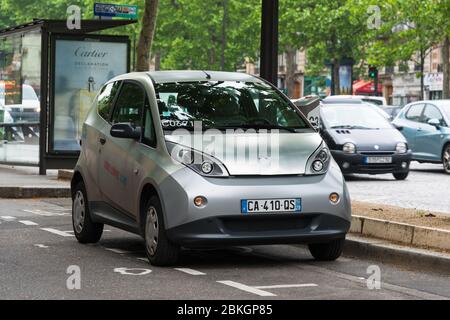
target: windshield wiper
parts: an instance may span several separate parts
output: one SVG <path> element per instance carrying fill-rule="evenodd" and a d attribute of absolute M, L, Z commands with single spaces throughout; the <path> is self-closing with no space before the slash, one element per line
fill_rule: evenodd
<path fill-rule="evenodd" d="M 237 129 L 241 128 L 246 129 L 253 129 L 258 130 L 262 129 L 271 130 L 284 130 L 293 133 L 297 133 L 296 129 L 301 129 L 299 128 L 295 128 L 276 125 L 268 124 L 235 124 L 237 125 L 232 125 L 218 126 L 217 129 Z"/>
<path fill-rule="evenodd" d="M 331 129 L 348 129 L 352 130 L 352 129 L 369 130 L 379 130 L 379 128 L 371 128 L 363 126 L 347 125 L 341 125 L 337 126 L 332 126 Z"/>

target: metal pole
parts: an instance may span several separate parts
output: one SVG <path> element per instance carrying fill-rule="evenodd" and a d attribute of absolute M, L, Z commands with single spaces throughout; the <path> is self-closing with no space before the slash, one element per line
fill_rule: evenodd
<path fill-rule="evenodd" d="M 278 40 L 279 0 L 263 0 L 262 3 L 261 37 L 261 51 L 260 55 L 261 59 L 260 66 L 260 76 L 276 86 L 278 81 Z"/>
<path fill-rule="evenodd" d="M 46 170 L 47 168 L 46 163 L 47 139 L 47 125 L 48 103 L 47 104 L 48 96 L 48 78 L 49 72 L 48 68 L 49 52 L 48 48 L 49 42 L 49 38 L 47 29 L 44 27 L 41 28 L 41 75 L 40 86 L 41 84 L 40 93 L 40 105 L 41 109 L 40 114 L 40 122 L 39 145 L 39 175 L 46 175 Z"/>

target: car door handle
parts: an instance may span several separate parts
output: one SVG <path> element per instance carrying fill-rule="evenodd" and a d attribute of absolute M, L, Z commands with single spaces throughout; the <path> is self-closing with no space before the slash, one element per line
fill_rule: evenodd
<path fill-rule="evenodd" d="M 104 138 L 100 138 L 99 141 L 101 145 L 105 145 L 106 143 L 106 139 Z"/>

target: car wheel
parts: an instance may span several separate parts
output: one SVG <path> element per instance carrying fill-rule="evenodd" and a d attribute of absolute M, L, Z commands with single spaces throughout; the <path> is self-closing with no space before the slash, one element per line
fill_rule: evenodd
<path fill-rule="evenodd" d="M 394 173 L 393 175 L 395 179 L 400 181 L 405 180 L 409 176 L 409 172 L 406 172 L 402 173 Z"/>
<path fill-rule="evenodd" d="M 345 237 L 341 239 L 337 239 L 327 243 L 317 243 L 308 245 L 310 252 L 315 259 L 319 261 L 333 261 L 339 258 L 342 254 L 345 241 Z"/>
<path fill-rule="evenodd" d="M 450 144 L 449 144 L 445 146 L 442 158 L 443 158 L 443 162 L 444 170 L 447 174 L 450 174 Z"/>
<path fill-rule="evenodd" d="M 79 182 L 75 188 L 73 193 L 72 206 L 72 220 L 73 228 L 75 236 L 79 242 L 84 244 L 93 243 L 97 243 L 100 239 L 102 235 L 104 225 L 99 223 L 94 223 L 91 218 L 85 186 L 83 182 Z"/>
<path fill-rule="evenodd" d="M 170 242 L 166 234 L 165 225 L 162 212 L 162 208 L 159 199 L 153 195 L 147 203 L 145 210 L 146 214 L 145 229 L 145 245 L 147 257 L 152 265 L 159 266 L 169 266 L 175 264 L 178 260 L 180 247 Z"/>

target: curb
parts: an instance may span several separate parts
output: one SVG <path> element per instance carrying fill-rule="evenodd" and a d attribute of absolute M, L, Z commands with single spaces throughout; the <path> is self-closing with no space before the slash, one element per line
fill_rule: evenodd
<path fill-rule="evenodd" d="M 427 270 L 436 273 L 450 274 L 450 255 L 441 253 L 433 252 L 426 250 L 406 247 L 397 245 L 393 245 L 387 242 L 379 240 L 356 237 L 352 235 L 349 235 L 346 240 L 343 256 L 362 258 L 376 261 L 382 263 L 387 263 L 400 265 L 408 269 L 423 270 Z"/>
<path fill-rule="evenodd" d="M 44 198 L 67 198 L 71 196 L 70 191 L 70 187 L 69 186 L 65 187 L 0 187 L 0 198 L 9 199 L 21 199 Z"/>
<path fill-rule="evenodd" d="M 367 236 L 390 241 L 410 246 L 432 248 L 440 250 L 450 251 L 450 231 L 445 230 L 418 226 L 378 219 L 359 216 L 353 216 L 350 232 L 357 235 Z"/>

